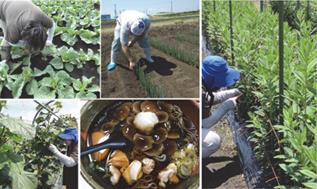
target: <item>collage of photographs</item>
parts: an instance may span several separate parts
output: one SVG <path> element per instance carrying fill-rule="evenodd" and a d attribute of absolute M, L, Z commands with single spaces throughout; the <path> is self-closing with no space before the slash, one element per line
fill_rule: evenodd
<path fill-rule="evenodd" d="M 317 189 L 317 0 L 91 0 L 0 0 L 0 189 L 253 189 L 277 189 L 300 188 Z"/>

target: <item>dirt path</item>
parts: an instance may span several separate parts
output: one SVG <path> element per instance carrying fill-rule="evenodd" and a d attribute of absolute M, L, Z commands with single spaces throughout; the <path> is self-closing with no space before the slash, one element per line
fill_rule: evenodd
<path fill-rule="evenodd" d="M 236 188 L 239 189 L 247 188 L 247 187 L 240 165 L 239 159 L 237 155 L 236 145 L 233 143 L 232 135 L 229 124 L 225 116 L 221 121 L 211 129 L 220 135 L 222 139 L 222 143 L 220 149 L 210 157 L 204 160 L 203 159 L 202 172 L 202 188 L 206 189 L 207 188 L 232 189 Z"/>
<path fill-rule="evenodd" d="M 146 94 L 136 77 L 135 73 L 128 68 L 128 63 L 124 58 L 123 54 L 122 53 L 119 57 L 119 62 L 122 63 L 118 65 L 116 69 L 110 72 L 107 71 L 105 66 L 105 62 L 109 62 L 110 58 L 109 56 L 103 56 L 102 75 L 101 89 L 102 93 L 102 97 L 107 98 L 118 98 L 116 97 L 125 98 L 142 98 L 146 97 Z"/>
<path fill-rule="evenodd" d="M 150 65 L 143 65 L 142 67 L 145 73 L 151 80 L 154 84 L 161 87 L 166 97 L 179 97 L 188 98 L 199 97 L 199 78 L 197 77 L 199 74 L 199 70 L 174 58 L 174 57 L 168 55 L 156 49 L 152 49 L 154 63 Z"/>

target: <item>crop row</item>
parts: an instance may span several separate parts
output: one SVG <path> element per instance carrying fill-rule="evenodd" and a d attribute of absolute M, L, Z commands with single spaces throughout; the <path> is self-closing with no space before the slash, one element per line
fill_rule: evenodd
<path fill-rule="evenodd" d="M 297 11 L 299 30 L 292 30 L 286 22 L 284 26 L 284 64 L 285 104 L 283 110 L 284 123 L 279 126 L 278 97 L 278 15 L 268 9 L 261 13 L 250 2 L 233 3 L 233 10 L 234 52 L 236 64 L 243 73 L 239 85 L 244 94 L 239 110 L 243 108 L 247 112 L 239 112 L 240 118 L 247 121 L 250 134 L 249 140 L 253 143 L 256 155 L 263 168 L 268 172 L 272 172 L 271 177 L 266 180 L 268 185 L 274 181 L 277 188 L 281 188 L 289 186 L 316 188 L 317 176 L 315 172 L 317 168 L 317 128 L 316 124 L 317 88 L 315 83 L 317 75 L 316 67 L 317 63 L 317 37 L 311 35 L 312 27 L 310 22 L 305 20 L 303 11 Z M 211 2 L 204 1 L 203 23 L 206 24 L 205 28 L 208 42 L 214 52 L 227 58 L 230 63 L 232 62 L 230 54 L 229 15 L 227 2 L 217 2 L 217 10 L 213 11 Z"/>
<path fill-rule="evenodd" d="M 164 93 L 162 89 L 158 86 L 154 84 L 146 74 L 145 74 L 143 69 L 138 65 L 135 72 L 139 81 L 143 88 L 146 92 L 148 97 L 153 98 L 162 98 L 164 97 Z"/>
<path fill-rule="evenodd" d="M 198 67 L 199 63 L 199 58 L 191 55 L 191 53 L 185 51 L 178 48 L 178 47 L 164 41 L 160 40 L 156 38 L 150 38 L 150 42 L 153 47 L 158 49 L 167 54 L 174 57 L 179 60 L 191 65 Z"/>

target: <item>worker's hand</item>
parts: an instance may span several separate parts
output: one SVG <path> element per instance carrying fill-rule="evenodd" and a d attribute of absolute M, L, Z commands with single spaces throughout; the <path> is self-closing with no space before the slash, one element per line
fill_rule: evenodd
<path fill-rule="evenodd" d="M 234 89 L 234 96 L 239 97 L 243 94 L 239 89 Z"/>
<path fill-rule="evenodd" d="M 58 151 L 59 153 L 59 151 L 55 145 L 51 144 L 50 144 L 48 148 L 53 154 L 56 154 Z"/>
<path fill-rule="evenodd" d="M 129 47 L 129 48 L 133 46 L 132 41 L 129 41 L 127 46 Z"/>
<path fill-rule="evenodd" d="M 47 40 L 46 42 L 46 46 L 52 46 L 53 44 L 51 41 Z"/>
<path fill-rule="evenodd" d="M 230 98 L 224 102 L 227 104 L 229 105 L 227 106 L 231 109 L 234 109 L 235 108 L 237 104 L 237 99 L 241 96 L 237 96 Z"/>
<path fill-rule="evenodd" d="M 130 70 L 134 70 L 134 69 L 136 65 L 136 63 L 132 61 L 130 61 L 129 66 Z"/>

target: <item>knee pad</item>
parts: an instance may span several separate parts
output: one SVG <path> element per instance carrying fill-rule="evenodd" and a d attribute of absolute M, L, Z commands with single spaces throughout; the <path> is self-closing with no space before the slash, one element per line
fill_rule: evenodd
<path fill-rule="evenodd" d="M 220 148 L 221 144 L 222 141 L 220 136 L 216 133 L 214 131 L 210 131 L 207 129 L 203 129 L 202 138 L 202 157 L 204 158 L 208 157 L 212 154 L 214 153 Z"/>

